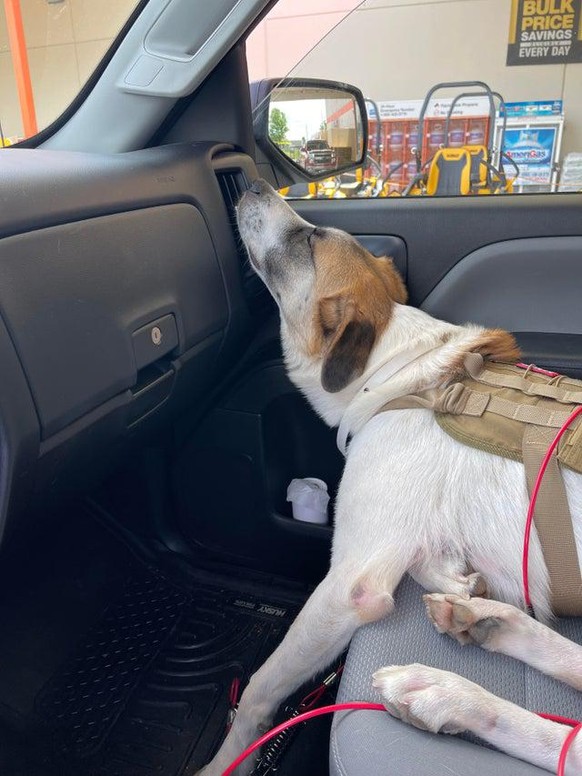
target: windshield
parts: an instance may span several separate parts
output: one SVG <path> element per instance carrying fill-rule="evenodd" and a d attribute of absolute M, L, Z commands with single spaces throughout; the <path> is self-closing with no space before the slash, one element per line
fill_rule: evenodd
<path fill-rule="evenodd" d="M 0 94 L 1 98 L 0 119 L 0 147 L 6 147 L 34 135 L 55 120 L 77 95 L 118 34 L 137 4 L 137 0 L 101 0 L 95 3 L 52 0 L 37 0 L 33 2 L 14 0 L 0 5 Z"/>

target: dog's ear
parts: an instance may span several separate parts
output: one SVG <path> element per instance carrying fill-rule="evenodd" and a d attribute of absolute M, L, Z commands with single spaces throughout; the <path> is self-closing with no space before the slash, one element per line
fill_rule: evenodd
<path fill-rule="evenodd" d="M 363 373 L 376 338 L 376 329 L 374 325 L 357 306 L 355 302 L 342 294 L 337 294 L 321 300 L 319 304 L 319 316 L 325 344 L 321 378 L 323 388 L 330 393 L 338 392 Z"/>
<path fill-rule="evenodd" d="M 408 293 L 401 276 L 394 263 L 393 259 L 389 257 L 373 257 L 375 266 L 392 300 L 401 304 L 406 304 L 408 297 Z"/>

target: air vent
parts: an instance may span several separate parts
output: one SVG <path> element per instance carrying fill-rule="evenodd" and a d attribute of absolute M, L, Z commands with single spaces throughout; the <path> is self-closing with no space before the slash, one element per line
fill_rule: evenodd
<path fill-rule="evenodd" d="M 231 170 L 229 171 L 219 171 L 216 173 L 220 187 L 228 212 L 234 223 L 235 213 L 235 208 L 241 195 L 250 187 L 245 173 L 241 170 Z"/>
<path fill-rule="evenodd" d="M 241 196 L 250 186 L 248 179 L 244 171 L 237 169 L 221 170 L 216 171 L 217 178 L 227 210 L 241 262 L 241 270 L 244 292 L 251 309 L 256 311 L 260 307 L 264 307 L 263 303 L 269 296 L 262 282 L 251 267 L 236 224 L 236 206 Z"/>
<path fill-rule="evenodd" d="M 251 269 L 248 264 L 246 252 L 238 231 L 236 220 L 236 206 L 241 196 L 249 187 L 248 179 L 242 170 L 237 169 L 235 170 L 220 170 L 216 172 L 217 178 L 226 207 L 240 258 L 244 274 L 243 280 L 246 282 L 247 276 L 251 273 Z"/>

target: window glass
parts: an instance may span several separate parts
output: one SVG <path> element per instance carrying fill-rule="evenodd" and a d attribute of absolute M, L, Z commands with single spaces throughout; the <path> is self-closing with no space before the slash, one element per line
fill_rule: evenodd
<path fill-rule="evenodd" d="M 5 0 L 0 9 L 0 142 L 9 145 L 35 134 L 56 119 L 70 103 L 85 83 L 136 5 L 139 0 Z"/>
<path fill-rule="evenodd" d="M 250 79 L 284 76 L 326 78 L 359 86 L 368 101 L 369 153 L 366 169 L 303 188 L 308 196 L 389 196 L 478 195 L 582 191 L 582 0 L 366 0 L 358 4 L 331 0 L 306 2 L 280 2 L 249 38 Z M 431 101 L 425 98 L 437 84 L 452 82 L 459 85 L 435 90 Z M 292 66 L 288 58 L 299 48 L 300 63 Z M 284 139 L 292 144 L 298 140 L 289 136 Z M 327 14 L 330 24 L 326 27 L 322 20 Z M 313 41 L 313 30 L 322 33 Z"/>

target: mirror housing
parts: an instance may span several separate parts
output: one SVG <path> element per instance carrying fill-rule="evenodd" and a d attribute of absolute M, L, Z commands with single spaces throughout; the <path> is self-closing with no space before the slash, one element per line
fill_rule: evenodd
<path fill-rule="evenodd" d="M 362 166 L 367 154 L 368 126 L 366 105 L 362 92 L 354 86 L 340 82 L 317 79 L 267 79 L 251 84 L 254 132 L 257 144 L 264 154 L 294 180 L 320 180 Z"/>

